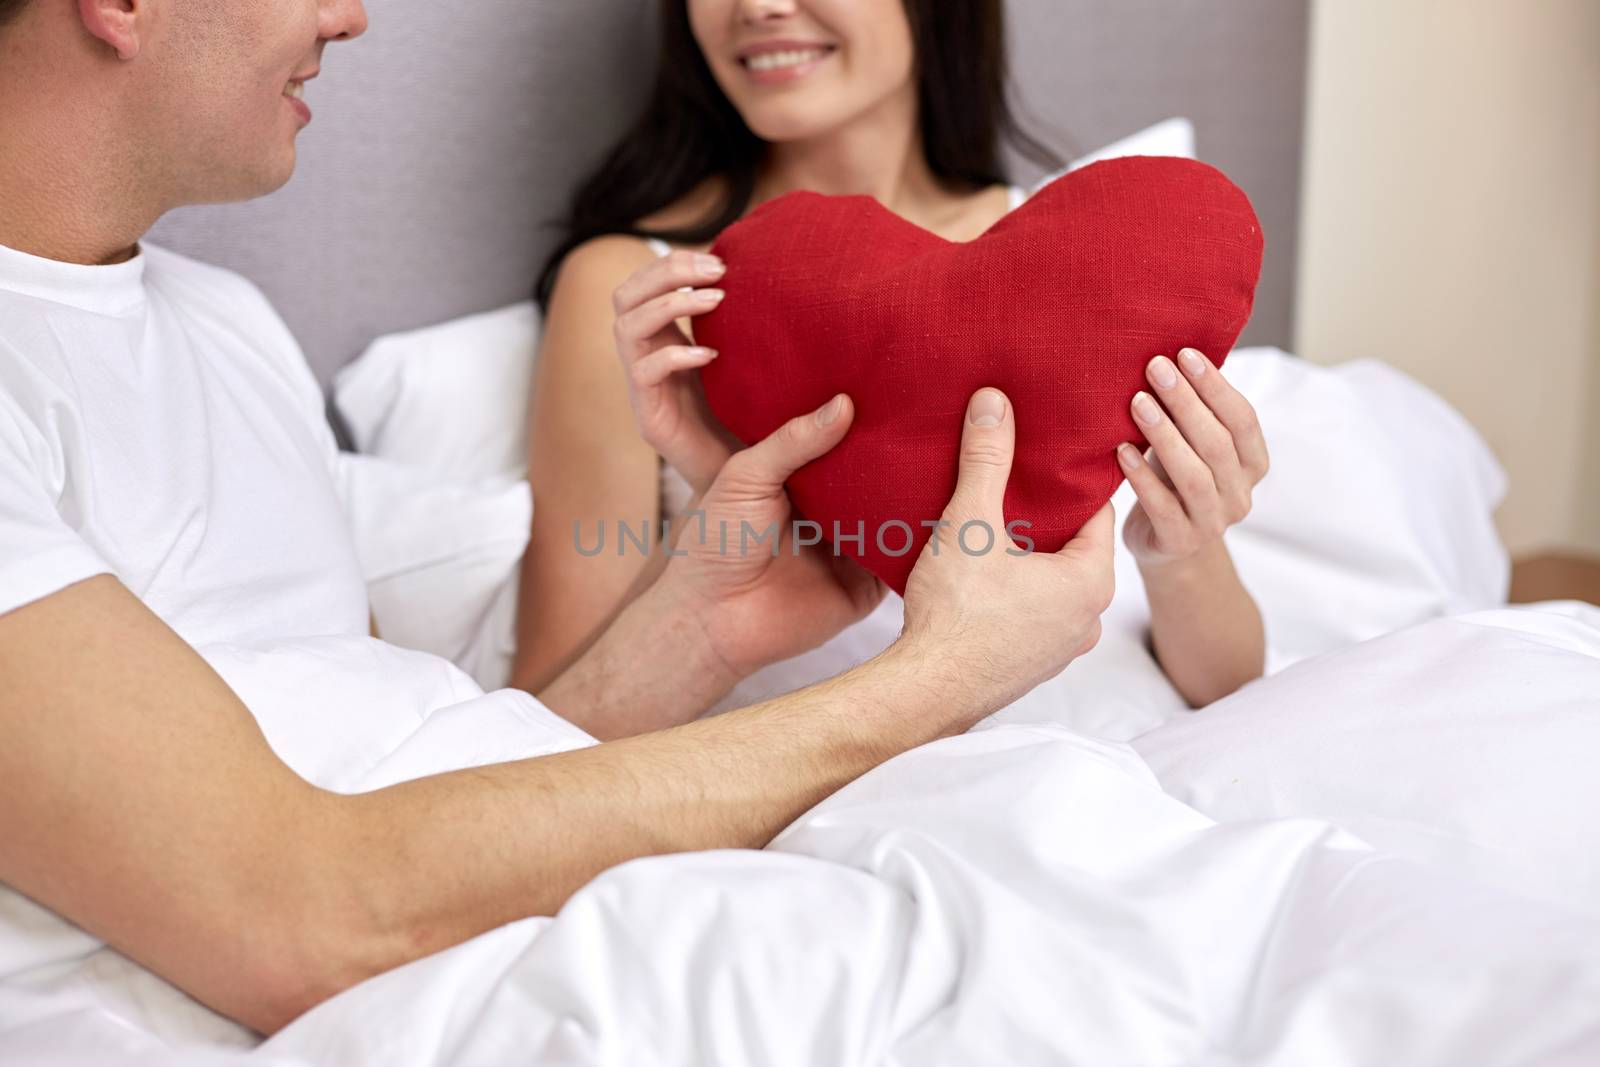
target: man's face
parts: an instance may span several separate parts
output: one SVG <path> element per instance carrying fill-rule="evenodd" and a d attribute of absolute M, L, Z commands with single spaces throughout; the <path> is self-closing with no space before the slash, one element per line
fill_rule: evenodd
<path fill-rule="evenodd" d="M 327 41 L 357 37 L 367 25 L 361 0 L 149 0 L 151 21 L 139 107 L 160 179 L 181 203 L 245 200 L 271 191 L 286 183 L 294 171 L 296 136 L 310 120 L 309 107 L 300 98 L 306 80 L 317 75 Z"/>

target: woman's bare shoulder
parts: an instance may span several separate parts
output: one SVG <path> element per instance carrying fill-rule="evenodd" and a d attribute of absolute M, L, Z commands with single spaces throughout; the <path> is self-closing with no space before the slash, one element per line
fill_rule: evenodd
<path fill-rule="evenodd" d="M 630 275 L 655 259 L 656 254 L 644 239 L 624 234 L 608 234 L 589 239 L 573 248 L 562 260 L 550 298 L 550 312 L 557 315 L 558 309 L 571 305 L 593 306 L 610 303 L 612 294 Z"/>
<path fill-rule="evenodd" d="M 646 239 L 628 234 L 608 234 L 589 239 L 573 248 L 563 260 L 557 283 L 558 293 L 564 280 L 568 290 L 592 291 L 597 288 L 612 290 L 636 270 L 657 258 L 657 252 Z M 688 227 L 701 220 L 717 204 L 718 188 L 716 180 L 708 178 L 678 200 L 635 221 L 636 228 L 647 230 L 670 230 Z M 702 252 L 704 247 L 679 246 Z"/>

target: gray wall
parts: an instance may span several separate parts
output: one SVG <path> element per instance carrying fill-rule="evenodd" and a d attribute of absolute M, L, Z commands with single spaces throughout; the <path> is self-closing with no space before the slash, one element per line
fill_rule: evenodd
<path fill-rule="evenodd" d="M 329 46 L 322 76 L 307 91 L 316 119 L 301 137 L 298 176 L 283 191 L 248 205 L 184 209 L 161 222 L 151 240 L 243 272 L 261 285 L 294 329 L 323 383 L 374 336 L 508 304 L 525 296 L 554 235 L 539 225 L 559 214 L 576 180 L 597 161 L 637 107 L 654 69 L 654 0 L 369 0 L 371 30 L 355 44 Z M 1289 342 L 1308 0 L 1010 0 L 1013 60 L 1025 122 L 1064 155 L 1102 144 L 1173 114 L 1195 119 L 1202 157 L 1227 171 L 1255 200 L 1268 241 L 1256 318 L 1244 337 L 1251 343 Z M 1018 166 L 1019 180 L 1038 173 Z"/>

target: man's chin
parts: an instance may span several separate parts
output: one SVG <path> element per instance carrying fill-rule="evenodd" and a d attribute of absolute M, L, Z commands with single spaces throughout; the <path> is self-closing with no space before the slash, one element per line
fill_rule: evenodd
<path fill-rule="evenodd" d="M 198 190 L 184 202 L 191 203 L 219 204 L 244 202 L 269 195 L 285 186 L 292 179 L 296 165 L 296 153 L 292 144 L 280 157 L 267 161 L 260 161 L 256 166 L 236 171 L 225 179 L 217 181 L 208 188 Z"/>
<path fill-rule="evenodd" d="M 291 141 L 284 158 L 265 179 L 263 187 L 252 196 L 264 196 L 276 191 L 286 185 L 292 178 L 295 172 L 297 164 L 297 152 L 294 142 Z"/>

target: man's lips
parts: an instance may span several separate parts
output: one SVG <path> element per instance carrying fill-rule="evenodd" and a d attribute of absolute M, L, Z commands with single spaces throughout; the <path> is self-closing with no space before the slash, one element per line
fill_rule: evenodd
<path fill-rule="evenodd" d="M 300 118 L 302 126 L 309 123 L 312 117 L 311 110 L 304 100 L 304 91 L 306 82 L 316 77 L 319 72 L 316 68 L 304 74 L 293 77 L 285 87 L 283 94 Z"/>

